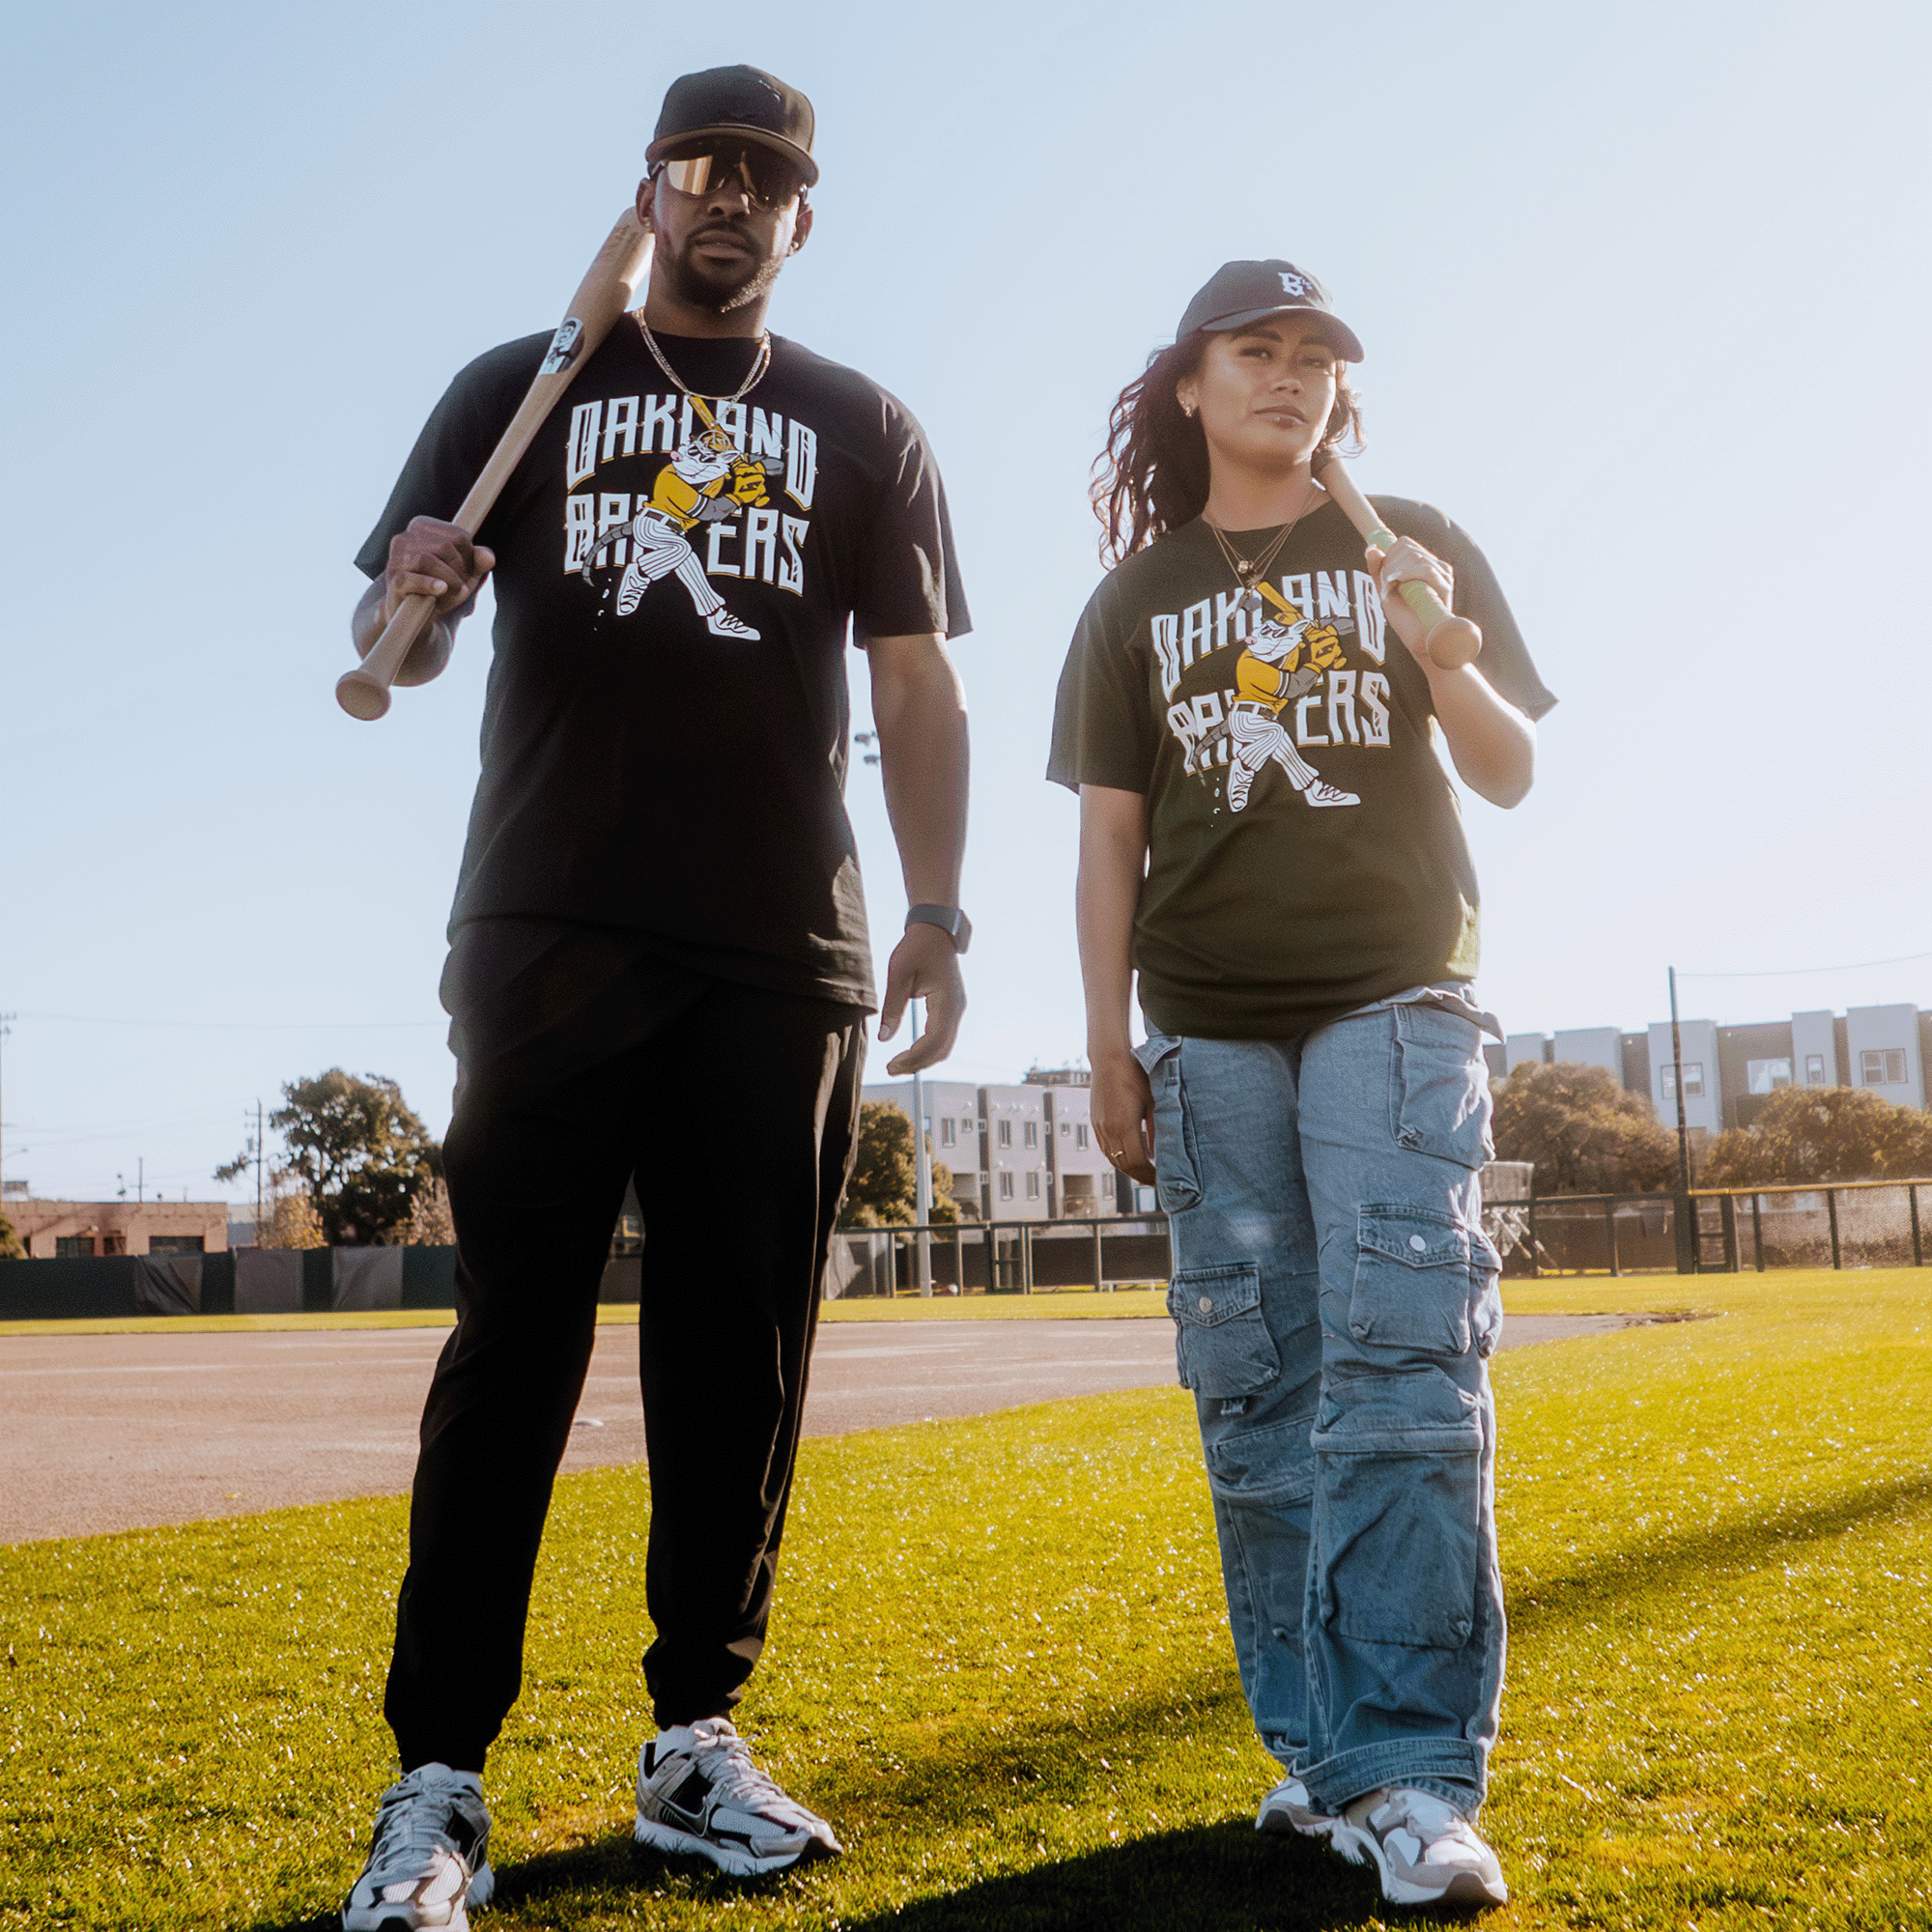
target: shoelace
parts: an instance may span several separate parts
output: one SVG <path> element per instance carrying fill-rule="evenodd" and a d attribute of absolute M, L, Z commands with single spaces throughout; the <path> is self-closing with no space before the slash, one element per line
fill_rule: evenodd
<path fill-rule="evenodd" d="M 777 1782 L 754 1763 L 745 1741 L 732 1730 L 716 1732 L 696 1728 L 691 1753 L 700 1764 L 713 1788 L 736 1800 L 752 1799 L 789 1802 Z"/>
<path fill-rule="evenodd" d="M 469 1788 L 441 1778 L 417 1784 L 415 1790 L 384 1795 L 374 1835 L 370 1864 L 379 1870 L 414 1869 L 430 1852 L 455 1849 L 445 1827 L 459 1794 L 467 1794 Z"/>
<path fill-rule="evenodd" d="M 1461 1841 L 1467 1833 L 1466 1822 L 1445 1802 L 1422 1791 L 1404 1790 L 1390 1796 L 1371 1813 L 1371 1824 L 1384 1835 L 1401 1824 L 1408 1824 L 1425 1849 L 1449 1837 Z"/>

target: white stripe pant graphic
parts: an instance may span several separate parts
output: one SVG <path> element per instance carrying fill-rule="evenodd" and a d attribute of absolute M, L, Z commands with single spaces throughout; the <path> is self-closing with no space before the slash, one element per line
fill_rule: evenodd
<path fill-rule="evenodd" d="M 1298 792 L 1318 781 L 1319 774 L 1301 758 L 1286 729 L 1266 707 L 1239 700 L 1231 709 L 1227 724 L 1232 745 L 1227 792 L 1230 810 L 1243 810 L 1253 781 L 1269 760 L 1278 764 Z"/>
<path fill-rule="evenodd" d="M 674 524 L 653 512 L 635 518 L 629 532 L 633 542 L 633 555 L 619 586 L 614 614 L 627 617 L 636 611 L 650 583 L 674 574 L 687 589 L 699 615 L 708 617 L 723 608 L 723 600 L 712 589 L 690 543 Z"/>

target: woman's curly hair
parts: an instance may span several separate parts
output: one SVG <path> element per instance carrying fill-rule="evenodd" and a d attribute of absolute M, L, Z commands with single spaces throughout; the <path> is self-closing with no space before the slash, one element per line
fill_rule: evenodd
<path fill-rule="evenodd" d="M 1100 557 L 1110 568 L 1200 515 L 1208 497 L 1209 458 L 1201 423 L 1183 413 L 1176 395 L 1177 384 L 1200 367 L 1209 332 L 1199 329 L 1151 355 L 1144 373 L 1122 390 L 1111 411 L 1106 446 L 1094 464 L 1090 495 L 1102 529 Z M 1343 369 L 1338 369 L 1336 401 L 1316 454 L 1358 452 L 1363 443 L 1359 405 Z"/>

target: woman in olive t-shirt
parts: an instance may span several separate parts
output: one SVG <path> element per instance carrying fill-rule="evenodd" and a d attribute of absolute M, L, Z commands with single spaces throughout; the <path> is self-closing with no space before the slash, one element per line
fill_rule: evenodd
<path fill-rule="evenodd" d="M 1487 563 L 1463 531 L 1427 505 L 1378 497 L 1376 509 L 1400 539 L 1385 557 L 1367 551 L 1315 473 L 1358 425 L 1344 368 L 1363 352 L 1314 279 L 1282 260 L 1226 264 L 1188 305 L 1176 339 L 1119 398 L 1096 496 L 1114 566 L 1083 613 L 1061 682 L 1049 773 L 1082 799 L 1078 913 L 1096 1131 L 1119 1171 L 1157 1187 L 1173 1232 L 1179 1367 L 1195 1395 L 1242 1684 L 1263 1740 L 1287 1774 L 1262 1803 L 1258 1826 L 1325 1837 L 1351 1860 L 1373 1860 L 1391 1902 L 1482 1904 L 1508 1896 L 1495 1857 L 1474 1830 L 1498 1719 L 1504 1631 L 1492 1510 L 1494 1420 L 1485 1363 L 1501 1326 L 1495 1253 L 1481 1232 L 1478 1172 L 1490 1153 L 1483 1014 L 1468 991 L 1477 961 L 1478 892 L 1435 734 L 1471 788 L 1507 808 L 1530 789 L 1537 718 L 1550 705 Z M 1475 666 L 1436 667 L 1397 584 L 1421 582 L 1484 632 Z M 1149 1037 L 1132 1047 L 1129 1007 L 1136 971 Z"/>

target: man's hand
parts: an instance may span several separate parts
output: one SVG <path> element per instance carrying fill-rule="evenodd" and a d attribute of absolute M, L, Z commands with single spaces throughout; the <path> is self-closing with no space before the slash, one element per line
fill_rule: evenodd
<path fill-rule="evenodd" d="M 1148 1076 L 1130 1051 L 1094 1062 L 1090 1106 L 1092 1121 L 1102 1152 L 1118 1171 L 1146 1185 L 1155 1185 L 1153 1099 Z"/>
<path fill-rule="evenodd" d="M 436 615 L 440 619 L 469 603 L 496 563 L 493 551 L 475 544 L 460 526 L 418 516 L 402 532 L 392 538 L 384 587 L 382 622 L 385 627 L 405 599 L 414 594 L 436 597 Z"/>
<path fill-rule="evenodd" d="M 895 1036 L 910 1000 L 917 998 L 926 1001 L 924 1031 L 887 1065 L 891 1075 L 908 1074 L 944 1061 L 952 1049 L 967 1002 L 957 953 L 951 937 L 933 924 L 917 923 L 910 925 L 890 958 L 878 1030 L 881 1043 Z"/>

